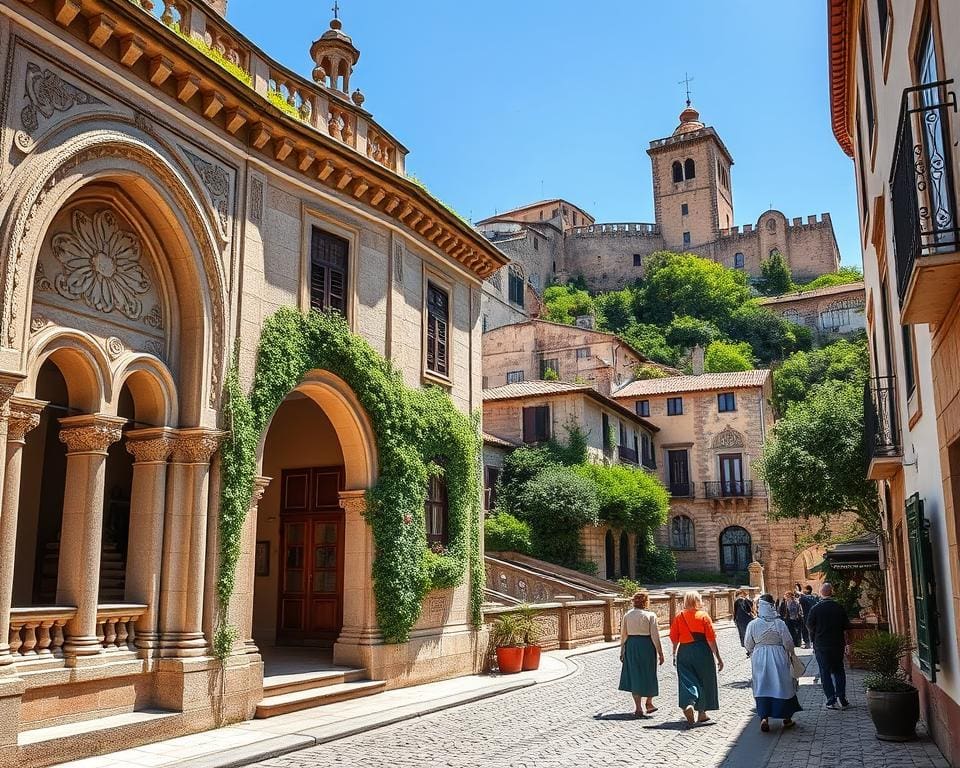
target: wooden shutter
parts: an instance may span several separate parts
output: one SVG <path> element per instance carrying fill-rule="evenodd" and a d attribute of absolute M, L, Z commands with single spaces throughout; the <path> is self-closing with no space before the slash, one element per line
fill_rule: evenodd
<path fill-rule="evenodd" d="M 923 503 L 918 494 L 914 494 L 907 500 L 906 510 L 916 624 L 917 653 L 920 670 L 931 682 L 935 682 L 938 662 L 938 649 L 939 639 L 935 576 L 933 562 L 932 548 L 929 536 L 929 522 L 924 518 Z"/>
<path fill-rule="evenodd" d="M 333 310 L 345 314 L 347 292 L 348 242 L 313 226 L 311 236 L 310 306 L 312 310 L 321 311 Z"/>
<path fill-rule="evenodd" d="M 537 418 L 536 407 L 523 408 L 522 414 L 523 424 L 523 439 L 526 444 L 537 441 L 536 430 Z"/>
<path fill-rule="evenodd" d="M 447 293 L 432 283 L 428 283 L 427 292 L 427 370 L 446 376 L 449 370 L 448 359 L 448 348 L 449 301 Z"/>
<path fill-rule="evenodd" d="M 550 439 L 550 410 L 549 406 L 540 406 L 536 408 L 537 424 L 537 439 L 543 441 Z"/>

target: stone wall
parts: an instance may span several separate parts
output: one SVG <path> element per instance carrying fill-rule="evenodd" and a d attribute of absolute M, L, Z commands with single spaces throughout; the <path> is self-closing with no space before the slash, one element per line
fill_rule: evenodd
<path fill-rule="evenodd" d="M 865 307 L 865 295 L 863 283 L 856 283 L 849 286 L 840 286 L 781 296 L 761 300 L 762 304 L 775 313 L 791 321 L 805 326 L 826 341 L 863 330 L 866 326 Z"/>

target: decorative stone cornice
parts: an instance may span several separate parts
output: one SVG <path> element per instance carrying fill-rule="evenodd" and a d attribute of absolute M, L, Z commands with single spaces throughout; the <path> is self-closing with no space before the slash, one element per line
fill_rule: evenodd
<path fill-rule="evenodd" d="M 172 462 L 182 464 L 204 464 L 208 463 L 227 433 L 223 431 L 205 428 L 195 428 L 175 431 L 173 439 Z"/>
<path fill-rule="evenodd" d="M 27 433 L 34 429 L 39 424 L 42 410 L 46 406 L 47 402 L 28 398 L 15 397 L 10 399 L 7 432 L 7 441 L 23 443 Z"/>
<path fill-rule="evenodd" d="M 269 477 L 259 476 L 254 479 L 254 487 L 251 502 L 251 507 L 256 507 L 259 503 L 263 496 L 272 479 Z"/>
<path fill-rule="evenodd" d="M 91 453 L 97 453 L 106 454 L 108 447 L 122 438 L 122 426 L 127 423 L 127 419 L 99 414 L 87 414 L 78 416 L 66 417 L 59 420 L 62 427 L 59 435 L 60 439 L 67 447 L 68 454 Z"/>
<path fill-rule="evenodd" d="M 174 445 L 174 431 L 165 427 L 129 431 L 126 435 L 125 445 L 128 452 L 134 457 L 135 463 L 139 464 L 152 463 L 166 463 L 172 453 Z"/>
<path fill-rule="evenodd" d="M 364 515 L 367 509 L 366 490 L 346 490 L 339 493 L 339 506 L 348 513 Z"/>

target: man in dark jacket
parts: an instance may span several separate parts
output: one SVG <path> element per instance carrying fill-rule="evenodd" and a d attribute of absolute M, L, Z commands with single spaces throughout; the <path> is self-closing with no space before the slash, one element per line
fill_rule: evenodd
<path fill-rule="evenodd" d="M 811 585 L 807 584 L 799 598 L 804 617 L 809 617 L 813 608 L 819 601 L 819 597 L 813 593 L 813 589 Z M 801 623 L 801 635 L 804 648 L 811 648 L 810 635 L 806 621 Z"/>
<path fill-rule="evenodd" d="M 807 618 L 807 624 L 819 668 L 822 687 L 827 700 L 825 706 L 829 709 L 847 709 L 850 705 L 846 698 L 846 679 L 844 665 L 844 659 L 847 642 L 847 631 L 851 626 L 845 609 L 833 599 L 833 587 L 828 583 L 824 583 L 820 589 L 821 599 L 811 610 Z"/>

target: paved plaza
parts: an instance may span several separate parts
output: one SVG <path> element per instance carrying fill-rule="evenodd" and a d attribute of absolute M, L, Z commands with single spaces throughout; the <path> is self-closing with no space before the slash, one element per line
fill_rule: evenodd
<path fill-rule="evenodd" d="M 811 652 L 802 652 L 808 675 L 801 680 L 800 702 L 805 707 L 794 730 L 782 733 L 777 725 L 770 734 L 761 734 L 752 711 L 753 702 L 749 684 L 749 665 L 732 628 L 718 633 L 726 667 L 720 676 L 722 709 L 713 715 L 716 722 L 687 731 L 680 721 L 676 701 L 676 678 L 669 663 L 662 668 L 660 710 L 649 719 L 633 720 L 630 696 L 616 691 L 620 667 L 615 648 L 578 657 L 579 672 L 562 679 L 432 714 L 258 763 L 265 768 L 396 768 L 436 766 L 455 768 L 491 765 L 520 768 L 589 768 L 596 766 L 746 767 L 795 768 L 838 768 L 842 766 L 865 766 L 869 768 L 949 768 L 934 744 L 925 737 L 908 745 L 877 742 L 865 706 L 860 673 L 851 673 L 849 697 L 855 708 L 844 712 L 825 711 Z"/>

